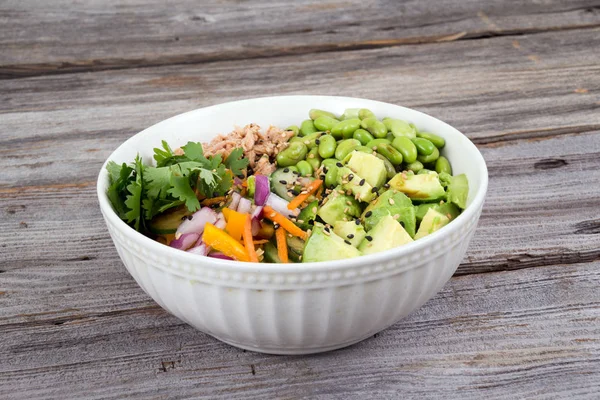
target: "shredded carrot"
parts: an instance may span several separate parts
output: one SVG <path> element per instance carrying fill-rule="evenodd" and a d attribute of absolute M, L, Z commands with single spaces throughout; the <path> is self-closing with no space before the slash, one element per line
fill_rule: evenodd
<path fill-rule="evenodd" d="M 298 227 L 292 222 L 283 215 L 277 212 L 269 206 L 264 206 L 263 211 L 265 217 L 278 224 L 289 233 L 293 235 L 301 238 L 304 240 L 308 240 L 308 233 L 302 230 Z"/>
<path fill-rule="evenodd" d="M 250 262 L 259 262 L 257 254 L 253 241 L 252 235 L 251 220 L 251 216 L 247 214 L 246 220 L 244 226 L 243 234 L 243 238 L 244 244 L 248 253 Z"/>
<path fill-rule="evenodd" d="M 270 241 L 266 239 L 261 239 L 259 240 L 253 240 L 254 245 L 259 245 L 264 244 Z"/>
<path fill-rule="evenodd" d="M 250 259 L 247 251 L 242 244 L 234 239 L 224 231 L 216 227 L 212 223 L 207 223 L 206 222 L 202 239 L 206 244 L 216 250 L 221 252 L 226 255 L 240 261 L 249 261 Z"/>
<path fill-rule="evenodd" d="M 289 210 L 293 210 L 300 206 L 304 201 L 308 199 L 310 195 L 317 191 L 320 186 L 321 186 L 324 181 L 317 179 L 310 183 L 304 191 L 296 197 L 290 201 L 287 207 Z"/>
<path fill-rule="evenodd" d="M 276 230 L 276 238 L 278 257 L 282 263 L 288 263 L 289 261 L 288 254 L 288 250 L 285 230 L 281 227 Z"/>
<path fill-rule="evenodd" d="M 218 196 L 220 197 L 215 197 L 206 199 L 201 202 L 202 205 L 205 206 L 209 206 L 223 202 L 227 199 L 226 198 L 225 196 Z"/>
<path fill-rule="evenodd" d="M 236 240 L 241 241 L 244 228 L 245 221 L 249 215 L 245 213 L 240 213 L 234 210 L 230 210 L 226 213 L 228 213 L 228 218 L 226 219 L 227 223 L 225 228 L 226 232 L 230 235 Z"/>

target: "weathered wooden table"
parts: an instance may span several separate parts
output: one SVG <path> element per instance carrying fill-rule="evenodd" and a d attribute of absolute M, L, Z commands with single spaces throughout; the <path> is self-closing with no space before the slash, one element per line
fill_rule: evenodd
<path fill-rule="evenodd" d="M 600 1 L 379 1 L 216 2 L 140 0 L 127 2 L 3 0 L 0 7 L 0 399 L 101 398 L 376 398 L 600 398 Z M 183 111 L 230 100 L 278 94 L 325 94 L 364 97 L 408 106 L 441 118 L 467 134 L 481 148 L 490 170 L 489 193 L 477 233 L 454 279 L 419 311 L 371 339 L 341 351 L 306 357 L 268 356 L 235 349 L 189 327 L 159 308 L 136 284 L 122 266 L 102 220 L 96 200 L 95 180 L 103 160 L 126 138 L 154 123 Z"/>

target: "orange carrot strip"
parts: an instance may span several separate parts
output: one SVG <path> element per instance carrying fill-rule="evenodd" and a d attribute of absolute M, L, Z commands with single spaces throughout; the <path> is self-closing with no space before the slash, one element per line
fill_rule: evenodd
<path fill-rule="evenodd" d="M 226 200 L 226 197 L 224 196 L 218 196 L 220 197 L 215 197 L 206 199 L 201 202 L 202 205 L 204 206 L 208 206 L 212 205 L 217 204 Z"/>
<path fill-rule="evenodd" d="M 259 261 L 253 241 L 252 235 L 251 220 L 251 216 L 247 214 L 246 220 L 244 225 L 243 236 L 243 241 L 249 256 L 250 262 L 257 262 Z"/>
<path fill-rule="evenodd" d="M 270 241 L 266 239 L 261 239 L 259 240 L 253 240 L 254 245 L 259 245 L 264 244 Z"/>
<path fill-rule="evenodd" d="M 264 206 L 263 211 L 265 217 L 278 224 L 283 228 L 289 233 L 293 235 L 301 238 L 304 240 L 308 240 L 308 233 L 302 230 L 293 223 L 283 215 L 277 212 L 269 206 Z"/>
<path fill-rule="evenodd" d="M 293 210 L 300 206 L 310 195 L 317 191 L 323 182 L 322 180 L 316 179 L 310 183 L 303 193 L 300 194 L 296 197 L 290 201 L 287 207 L 289 210 Z"/>
<path fill-rule="evenodd" d="M 281 227 L 276 230 L 276 238 L 278 257 L 282 263 L 288 263 L 289 261 L 288 254 L 288 250 L 285 230 Z"/>
<path fill-rule="evenodd" d="M 247 251 L 242 244 L 233 238 L 224 231 L 216 227 L 210 223 L 206 223 L 205 226 L 202 238 L 205 243 L 216 250 L 221 252 L 226 255 L 240 261 L 249 261 L 250 259 Z"/>

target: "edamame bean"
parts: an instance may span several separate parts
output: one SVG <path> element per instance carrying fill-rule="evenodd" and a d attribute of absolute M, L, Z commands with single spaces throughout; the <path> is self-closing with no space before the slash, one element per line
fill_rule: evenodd
<path fill-rule="evenodd" d="M 440 156 L 436 161 L 435 165 L 435 169 L 438 174 L 440 174 L 443 172 L 447 173 L 451 175 L 452 175 L 452 170 L 451 165 L 447 158 L 443 156 Z"/>
<path fill-rule="evenodd" d="M 353 138 L 356 139 L 360 141 L 362 145 L 365 145 L 375 138 L 367 131 L 363 129 L 356 129 L 353 134 Z"/>
<path fill-rule="evenodd" d="M 323 115 L 314 120 L 314 124 L 317 129 L 321 131 L 331 131 L 332 128 L 340 121 L 334 118 L 324 115 Z"/>
<path fill-rule="evenodd" d="M 359 146 L 353 150 L 365 153 L 372 154 L 373 152 L 372 148 L 370 148 L 366 146 Z"/>
<path fill-rule="evenodd" d="M 328 168 L 326 175 L 325 173 L 325 178 L 324 182 L 326 187 L 328 188 L 332 188 L 336 186 L 337 186 L 337 179 L 339 168 L 335 165 L 334 165 L 330 167 L 326 167 Z"/>
<path fill-rule="evenodd" d="M 278 154 L 276 157 L 277 164 L 282 167 L 287 167 L 295 165 L 306 157 L 308 150 L 307 146 L 304 143 L 296 141 L 297 142 L 290 142 L 289 146 Z"/>
<path fill-rule="evenodd" d="M 318 109 L 311 109 L 309 112 L 309 116 L 313 121 L 322 116 L 327 116 L 331 118 L 337 119 L 336 115 L 330 112 Z"/>
<path fill-rule="evenodd" d="M 363 108 L 358 110 L 358 118 L 362 120 L 368 118 L 375 118 L 375 114 L 371 111 L 369 109 Z"/>
<path fill-rule="evenodd" d="M 395 149 L 392 145 L 388 144 L 382 144 L 377 145 L 377 152 L 385 157 L 395 166 L 400 165 L 403 160 L 402 154 Z"/>
<path fill-rule="evenodd" d="M 299 127 L 295 125 L 290 125 L 286 130 L 286 131 L 290 131 L 294 132 L 294 136 L 296 136 L 300 133 L 300 129 Z"/>
<path fill-rule="evenodd" d="M 411 139 L 415 146 L 416 146 L 418 154 L 421 155 L 428 156 L 432 154 L 436 148 L 434 144 L 431 142 L 429 140 L 417 137 L 418 138 Z"/>
<path fill-rule="evenodd" d="M 402 120 L 390 118 L 384 118 L 383 122 L 387 129 L 396 137 L 405 136 L 411 139 L 417 137 L 416 131 L 410 124 Z"/>
<path fill-rule="evenodd" d="M 361 123 L 361 127 L 366 130 L 370 132 L 374 137 L 379 138 L 386 138 L 388 130 L 385 125 L 374 117 L 370 117 L 368 118 L 362 119 Z"/>
<path fill-rule="evenodd" d="M 407 170 L 417 173 L 423 169 L 424 167 L 422 163 L 418 161 L 414 161 L 414 162 L 408 164 L 406 167 Z"/>
<path fill-rule="evenodd" d="M 355 139 L 347 139 L 339 143 L 335 151 L 335 158 L 339 160 L 343 160 L 347 155 L 361 145 L 359 141 Z"/>
<path fill-rule="evenodd" d="M 388 139 L 382 138 L 378 138 L 380 139 L 374 139 L 370 141 L 366 144 L 366 147 L 368 147 L 375 151 L 377 150 L 374 148 L 380 144 L 391 144 L 391 143 Z"/>
<path fill-rule="evenodd" d="M 434 145 L 434 151 L 429 155 L 418 155 L 417 160 L 424 164 L 432 163 L 438 159 L 440 155 L 439 151 Z"/>
<path fill-rule="evenodd" d="M 344 120 L 339 122 L 331 129 L 331 133 L 334 137 L 347 139 L 352 137 L 355 131 L 360 128 L 361 124 L 361 120 L 357 118 L 353 119 Z"/>
<path fill-rule="evenodd" d="M 287 168 L 291 171 L 289 172 L 295 172 L 299 173 L 298 170 L 299 169 L 295 166 L 291 166 Z"/>
<path fill-rule="evenodd" d="M 311 149 L 308 151 L 306 160 L 312 167 L 314 172 L 315 171 L 320 167 L 320 166 L 322 159 L 319 154 L 318 151 L 318 146 L 316 146 Z"/>
<path fill-rule="evenodd" d="M 300 132 L 301 136 L 305 136 L 313 133 L 318 131 L 313 122 L 311 119 L 307 119 L 309 120 L 304 120 L 301 124 L 300 128 Z"/>
<path fill-rule="evenodd" d="M 320 144 L 319 142 L 318 149 L 319 154 L 323 159 L 329 158 L 334 156 L 336 147 L 337 145 L 336 141 L 334 137 L 326 134 L 319 138 Z"/>
<path fill-rule="evenodd" d="M 312 176 L 313 172 L 313 167 L 305 160 L 300 160 L 296 165 L 301 176 Z"/>
<path fill-rule="evenodd" d="M 413 142 L 409 138 L 405 136 L 397 136 L 392 142 L 392 146 L 402 154 L 405 163 L 411 163 L 416 161 L 418 153 L 417 154 L 417 149 Z"/>
<path fill-rule="evenodd" d="M 311 149 L 316 146 L 316 140 L 320 138 L 323 134 L 323 132 L 315 132 L 310 134 L 303 137 L 294 137 L 290 139 L 289 143 L 295 142 L 299 142 L 303 143 L 308 147 L 306 148 Z"/>
<path fill-rule="evenodd" d="M 445 145 L 445 139 L 439 136 L 432 133 L 426 132 L 418 132 L 416 137 L 422 138 L 428 140 L 435 145 L 438 149 L 442 149 Z"/>
<path fill-rule="evenodd" d="M 344 112 L 341 117 L 342 120 L 352 119 L 355 118 L 359 118 L 359 108 L 346 108 Z"/>
<path fill-rule="evenodd" d="M 392 164 L 387 158 L 382 155 L 376 152 L 375 156 L 382 160 L 384 163 L 384 167 L 385 165 L 387 179 L 391 179 L 392 178 L 396 175 L 396 171 L 394 166 Z"/>
<path fill-rule="evenodd" d="M 339 160 L 338 160 L 334 158 L 327 158 L 329 159 L 325 159 L 321 162 L 321 166 L 328 168 L 335 167 Z"/>

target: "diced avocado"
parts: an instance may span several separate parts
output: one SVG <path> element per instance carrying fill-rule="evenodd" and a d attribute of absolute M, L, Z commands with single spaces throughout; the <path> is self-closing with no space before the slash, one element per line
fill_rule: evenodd
<path fill-rule="evenodd" d="M 315 219 L 317 215 L 318 207 L 318 199 L 309 203 L 306 207 L 302 209 L 298 215 L 296 225 L 298 225 L 301 229 L 306 230 L 311 229 Z"/>
<path fill-rule="evenodd" d="M 183 222 L 184 217 L 192 214 L 186 207 L 179 207 L 174 209 L 170 210 L 153 218 L 148 224 L 148 228 L 150 232 L 160 235 L 165 234 L 170 234 L 175 233 L 180 224 Z"/>
<path fill-rule="evenodd" d="M 345 195 L 339 192 L 342 191 L 341 187 L 336 187 L 328 196 L 325 200 L 323 205 L 318 209 L 318 216 L 325 222 L 333 226 L 336 221 L 345 220 L 350 220 L 354 217 L 359 217 L 361 213 L 361 208 L 359 202 L 354 197 Z"/>
<path fill-rule="evenodd" d="M 270 242 L 266 242 L 264 246 L 264 258 L 265 262 L 270 263 L 280 263 L 281 261 L 278 255 L 277 249 L 274 244 Z"/>
<path fill-rule="evenodd" d="M 394 189 L 389 189 L 380 194 L 377 198 L 368 205 L 363 214 L 367 213 L 367 212 L 379 207 L 393 205 L 399 207 L 407 207 L 412 206 L 412 202 L 405 194 L 398 191 Z M 390 203 L 390 198 L 392 200 Z"/>
<path fill-rule="evenodd" d="M 380 188 L 386 181 L 387 174 L 384 161 L 373 155 L 357 151 L 353 151 L 350 159 L 347 164 L 347 167 L 366 180 L 371 186 Z"/>
<path fill-rule="evenodd" d="M 360 244 L 358 249 L 365 255 L 387 250 L 393 248 L 412 242 L 413 240 L 400 223 L 390 216 L 384 216 L 373 229 L 369 231 L 367 235 Z"/>
<path fill-rule="evenodd" d="M 327 261 L 357 257 L 362 253 L 354 247 L 345 243 L 344 240 L 329 229 L 321 225 L 316 225 L 305 245 L 302 262 L 310 262 Z"/>
<path fill-rule="evenodd" d="M 360 176 L 347 167 L 343 167 L 338 170 L 337 179 L 343 190 L 351 190 L 355 197 L 357 197 L 360 201 L 369 202 L 375 198 L 377 193 L 373 192 L 373 187 Z"/>
<path fill-rule="evenodd" d="M 399 173 L 388 182 L 391 187 L 406 194 L 409 197 L 414 200 L 427 201 L 433 201 L 444 197 L 445 193 L 444 189 L 440 183 L 437 173 L 431 173 L 419 175 L 414 175 L 403 173 Z"/>
<path fill-rule="evenodd" d="M 415 240 L 421 238 L 430 234 L 438 230 L 450 222 L 449 218 L 437 211 L 432 208 L 430 208 L 425 215 L 422 220 L 418 230 L 415 236 Z"/>
<path fill-rule="evenodd" d="M 456 176 L 452 176 L 449 183 L 447 191 L 447 198 L 448 202 L 452 203 L 462 209 L 466 208 L 469 189 L 468 181 L 465 174 L 461 174 Z"/>
<path fill-rule="evenodd" d="M 416 225 L 415 211 L 411 201 L 404 193 L 399 192 L 394 189 L 390 189 L 383 193 L 365 209 L 362 216 L 366 229 L 371 230 L 384 216 L 393 216 L 399 222 L 400 222 L 412 238 L 415 235 Z"/>
<path fill-rule="evenodd" d="M 356 224 L 355 221 L 337 221 L 334 225 L 333 232 L 345 240 L 349 241 L 352 246 L 357 247 L 359 245 L 366 235 L 364 227 L 360 224 Z"/>
<path fill-rule="evenodd" d="M 416 220 L 420 223 L 427 212 L 431 207 L 435 210 L 448 217 L 450 221 L 456 218 L 460 213 L 460 209 L 455 205 L 451 203 L 443 202 L 445 203 L 426 203 L 415 206 L 415 210 Z"/>
<path fill-rule="evenodd" d="M 286 238 L 288 249 L 288 255 L 291 260 L 295 262 L 300 262 L 303 251 L 305 245 L 305 241 L 297 237 L 288 235 Z"/>

